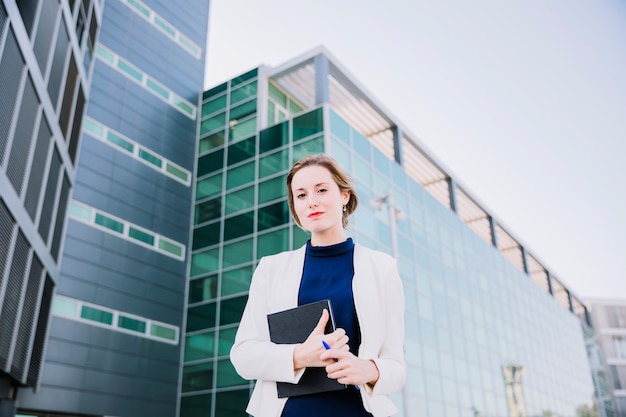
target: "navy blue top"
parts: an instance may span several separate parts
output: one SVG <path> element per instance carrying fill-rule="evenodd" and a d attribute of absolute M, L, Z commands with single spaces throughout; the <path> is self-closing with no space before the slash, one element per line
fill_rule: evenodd
<path fill-rule="evenodd" d="M 349 338 L 350 351 L 356 355 L 360 340 L 360 331 L 354 304 L 352 288 L 352 281 L 354 274 L 354 243 L 350 237 L 344 242 L 328 246 L 312 246 L 309 239 L 306 246 L 305 258 L 302 278 L 299 291 L 298 304 L 301 305 L 325 299 L 330 299 L 336 326 L 345 330 Z M 360 395 L 353 385 L 345 390 L 293 397 L 289 398 L 281 417 L 326 417 L 331 416 L 354 417 L 372 417 L 363 407 Z"/>

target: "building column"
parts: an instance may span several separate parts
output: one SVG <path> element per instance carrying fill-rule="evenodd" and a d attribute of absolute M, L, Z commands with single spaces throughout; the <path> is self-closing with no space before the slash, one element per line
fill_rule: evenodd
<path fill-rule="evenodd" d="M 488 218 L 490 227 L 491 241 L 492 245 L 496 248 L 499 246 L 497 236 L 497 225 L 493 217 L 489 216 Z"/>
<path fill-rule="evenodd" d="M 448 185 L 448 189 L 449 199 L 450 209 L 458 215 L 458 212 L 456 196 L 456 182 L 453 178 L 449 177 L 446 180 Z"/>
<path fill-rule="evenodd" d="M 392 126 L 391 129 L 393 136 L 394 158 L 397 163 L 402 166 L 403 164 L 402 138 L 403 134 L 402 130 L 397 126 Z"/>
<path fill-rule="evenodd" d="M 526 248 L 524 246 L 520 245 L 520 249 L 521 253 L 523 268 L 524 272 L 528 275 L 530 275 L 530 273 L 528 265 L 528 261 L 527 256 L 528 256 Z"/>
<path fill-rule="evenodd" d="M 315 95 L 316 105 L 324 104 L 329 102 L 329 60 L 325 55 L 319 54 L 314 57 L 315 77 Z"/>
<path fill-rule="evenodd" d="M 546 270 L 547 281 L 549 293 L 553 296 L 554 296 L 554 291 L 552 281 L 552 277 L 550 272 Z"/>
<path fill-rule="evenodd" d="M 573 300 L 571 292 L 568 290 L 567 289 L 567 294 L 569 306 L 569 310 L 573 313 L 575 313 L 573 302 Z"/>

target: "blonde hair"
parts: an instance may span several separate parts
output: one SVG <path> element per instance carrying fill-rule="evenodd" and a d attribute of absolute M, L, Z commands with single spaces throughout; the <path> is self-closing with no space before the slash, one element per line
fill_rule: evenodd
<path fill-rule="evenodd" d="M 356 210 L 358 203 L 358 198 L 352 184 L 352 180 L 349 175 L 345 173 L 335 159 L 325 154 L 304 156 L 293 165 L 288 174 L 286 182 L 288 198 L 288 203 L 290 210 L 295 222 L 301 227 L 300 221 L 295 211 L 293 194 L 291 188 L 293 177 L 300 169 L 310 166 L 321 166 L 327 169 L 331 174 L 340 191 L 349 193 L 349 199 L 345 206 L 345 210 L 342 213 L 342 224 L 345 229 L 348 224 L 348 216 Z"/>

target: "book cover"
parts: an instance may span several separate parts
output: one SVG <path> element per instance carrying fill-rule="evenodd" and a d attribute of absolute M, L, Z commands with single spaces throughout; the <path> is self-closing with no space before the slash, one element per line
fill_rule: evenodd
<path fill-rule="evenodd" d="M 330 300 L 323 300 L 267 315 L 271 341 L 275 343 L 284 344 L 303 343 L 318 323 L 324 309 L 329 311 L 329 318 L 324 333 L 328 334 L 336 330 Z M 277 382 L 278 397 L 280 398 L 345 389 L 347 386 L 327 377 L 325 368 L 321 367 L 317 368 L 306 368 L 298 384 L 294 384 L 283 382 Z"/>

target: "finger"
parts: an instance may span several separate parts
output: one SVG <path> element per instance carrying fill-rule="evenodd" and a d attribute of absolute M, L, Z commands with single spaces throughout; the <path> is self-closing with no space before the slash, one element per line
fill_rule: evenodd
<path fill-rule="evenodd" d="M 312 332 L 313 333 L 320 334 L 324 334 L 324 332 L 329 316 L 328 310 L 324 309 L 320 318 L 316 326 Z"/>
<path fill-rule="evenodd" d="M 320 359 L 322 359 L 324 361 L 331 360 L 334 362 L 338 361 L 337 356 L 337 352 L 339 351 L 334 350 L 330 349 L 332 350 L 326 350 L 320 355 Z"/>
<path fill-rule="evenodd" d="M 346 331 L 342 328 L 338 328 L 333 332 L 331 334 L 331 338 L 332 336 L 335 340 L 339 340 L 341 337 L 346 336 Z"/>

